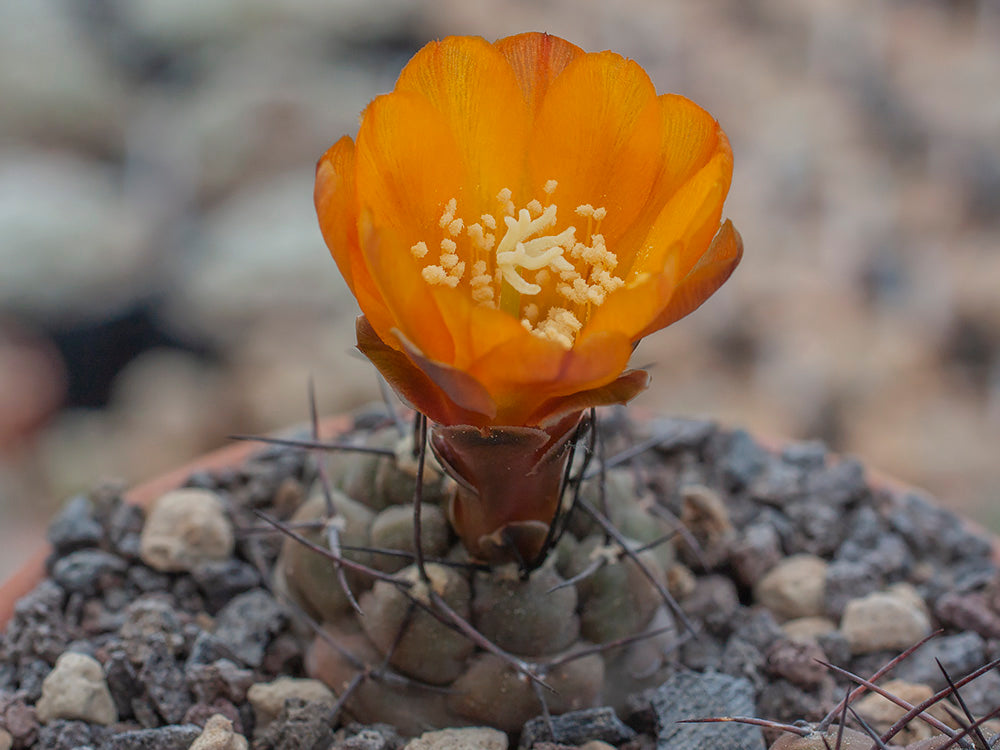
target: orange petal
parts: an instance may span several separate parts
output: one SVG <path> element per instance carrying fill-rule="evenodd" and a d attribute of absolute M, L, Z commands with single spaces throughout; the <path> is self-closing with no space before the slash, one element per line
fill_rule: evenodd
<path fill-rule="evenodd" d="M 494 45 L 508 61 L 514 72 L 531 113 L 535 115 L 552 82 L 574 58 L 584 54 L 583 50 L 562 38 L 544 33 L 528 32 L 497 40 Z"/>
<path fill-rule="evenodd" d="M 480 37 L 449 37 L 439 42 L 431 42 L 419 51 L 403 69 L 397 82 L 394 95 L 405 92 L 423 96 L 441 115 L 441 122 L 454 137 L 465 172 L 465 185 L 479 200 L 472 217 L 496 206 L 495 196 L 504 186 L 518 191 L 523 173 L 523 154 L 528 132 L 528 111 L 515 72 L 500 51 Z M 405 135 L 411 147 L 435 153 L 421 140 L 419 132 Z"/>
<path fill-rule="evenodd" d="M 526 332 L 523 338 L 512 339 L 497 346 L 470 367 L 469 372 L 490 391 L 498 405 L 498 419 L 500 424 L 529 424 L 526 420 L 548 400 L 604 385 L 615 379 L 626 368 L 632 349 L 631 343 L 624 335 L 610 331 L 578 341 L 572 350 L 567 350 L 552 342 Z"/>
<path fill-rule="evenodd" d="M 639 338 L 665 327 L 693 312 L 727 280 L 741 260 L 743 248 L 742 239 L 728 219 L 723 224 L 708 249 L 676 287 L 668 305 L 661 311 L 659 315 L 644 331 L 639 334 Z"/>
<path fill-rule="evenodd" d="M 372 363 L 404 402 L 416 409 L 438 424 L 467 424 L 484 427 L 495 414 L 496 409 L 489 395 L 479 383 L 463 372 L 442 366 L 436 366 L 420 356 L 416 364 L 407 354 L 392 347 L 382 340 L 365 317 L 360 315 L 356 323 L 357 347 Z"/>
<path fill-rule="evenodd" d="M 527 419 L 527 423 L 544 427 L 570 414 L 594 407 L 627 403 L 649 386 L 649 374 L 643 370 L 629 370 L 610 383 L 606 385 L 551 399 L 540 405 L 534 414 Z"/>
<path fill-rule="evenodd" d="M 389 324 L 389 314 L 381 295 L 372 279 L 360 250 L 356 219 L 357 215 L 355 180 L 354 142 L 345 135 L 323 155 L 317 165 L 314 199 L 322 235 L 344 278 L 365 314 L 382 326 Z"/>
<path fill-rule="evenodd" d="M 607 218 L 602 222 L 601 230 L 610 244 L 631 225 L 647 201 L 657 173 L 662 139 L 662 120 L 653 84 L 639 65 L 610 51 L 576 57 L 551 84 L 540 107 L 530 145 L 529 170 L 536 189 L 550 178 L 559 182 L 553 198 L 563 211 L 572 212 L 580 203 L 607 208 Z"/>
<path fill-rule="evenodd" d="M 435 252 L 432 238 L 440 236 L 439 220 L 443 207 L 462 183 L 463 172 L 454 140 L 437 111 L 424 99 L 413 94 L 393 94 L 375 99 L 367 110 L 358 135 L 356 154 L 357 191 L 361 214 L 360 243 L 365 261 L 396 326 L 426 355 L 437 361 L 453 362 L 454 350 L 445 320 L 430 286 L 421 277 L 423 266 L 434 262 L 434 255 L 420 261 L 412 256 L 410 249 L 417 242 L 430 240 L 431 252 Z M 372 318 L 372 324 L 383 339 L 390 337 L 390 329 Z"/>
<path fill-rule="evenodd" d="M 635 249 L 645 238 L 648 229 L 665 205 L 678 190 L 711 160 L 717 152 L 730 152 L 729 143 L 717 122 L 709 113 L 685 97 L 673 94 L 658 96 L 658 104 L 662 140 L 659 148 L 658 169 L 648 200 L 635 222 L 615 249 L 626 266 Z"/>

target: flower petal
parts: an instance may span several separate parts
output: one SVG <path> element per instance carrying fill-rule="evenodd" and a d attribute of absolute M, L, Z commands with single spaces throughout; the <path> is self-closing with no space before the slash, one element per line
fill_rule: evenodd
<path fill-rule="evenodd" d="M 465 171 L 463 183 L 469 193 L 464 197 L 468 201 L 474 195 L 479 199 L 473 216 L 495 206 L 495 196 L 504 187 L 518 190 L 523 173 L 523 158 L 529 123 L 527 107 L 514 71 L 500 51 L 480 37 L 449 37 L 439 42 L 432 42 L 420 50 L 401 72 L 393 95 L 406 92 L 424 97 L 442 116 L 441 122 L 453 136 Z M 435 154 L 416 134 L 409 139 L 411 146 Z"/>
<path fill-rule="evenodd" d="M 508 61 L 515 74 L 530 111 L 534 117 L 553 80 L 560 75 L 567 65 L 574 59 L 586 53 L 577 46 L 561 38 L 544 33 L 528 32 L 496 40 L 494 45 Z"/>
<path fill-rule="evenodd" d="M 419 354 L 415 357 L 411 346 L 406 353 L 392 348 L 379 337 L 365 316 L 359 316 L 356 323 L 357 347 L 373 364 L 390 385 L 403 400 L 438 424 L 462 424 L 485 426 L 495 416 L 496 408 L 489 395 L 482 386 L 464 372 L 430 362 Z"/>
<path fill-rule="evenodd" d="M 550 399 L 539 406 L 536 411 L 526 420 L 530 424 L 535 424 L 544 427 L 570 414 L 594 407 L 627 403 L 648 387 L 650 377 L 646 371 L 637 369 L 625 372 L 609 384 Z"/>
<path fill-rule="evenodd" d="M 323 155 L 317 165 L 314 199 L 322 235 L 344 278 L 362 309 L 383 328 L 391 323 L 389 312 L 370 274 L 360 249 L 356 218 L 357 214 L 355 179 L 355 146 L 350 137 L 344 136 Z"/>
<path fill-rule="evenodd" d="M 727 280 L 741 260 L 743 248 L 742 239 L 728 219 L 723 224 L 708 249 L 675 287 L 669 303 L 646 329 L 639 334 L 639 338 L 665 327 L 693 312 Z"/>
<path fill-rule="evenodd" d="M 454 186 L 462 184 L 463 172 L 452 135 L 442 123 L 440 114 L 421 97 L 410 94 L 394 94 L 377 98 L 368 108 L 358 135 L 356 150 L 356 175 L 360 217 L 359 234 L 362 253 L 371 275 L 391 314 L 392 321 L 417 348 L 435 361 L 452 362 L 454 357 L 454 347 L 443 315 L 432 289 L 420 275 L 425 262 L 413 258 L 409 249 L 416 243 L 441 234 L 437 224 L 443 206 L 453 196 Z M 372 317 L 371 322 L 380 337 L 387 341 L 392 338 L 391 327 Z"/>
<path fill-rule="evenodd" d="M 587 204 L 608 209 L 600 230 L 611 245 L 633 222 L 647 200 L 656 176 L 662 139 L 662 120 L 653 84 L 639 65 L 614 53 L 604 52 L 576 57 L 551 84 L 540 107 L 530 145 L 528 165 L 533 188 L 537 189 L 550 178 L 559 181 L 554 199 L 564 211 L 572 212 L 578 205 Z"/>

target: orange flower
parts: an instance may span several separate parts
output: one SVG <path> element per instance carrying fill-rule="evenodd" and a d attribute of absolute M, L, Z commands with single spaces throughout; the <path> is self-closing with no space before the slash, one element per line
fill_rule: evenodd
<path fill-rule="evenodd" d="M 657 94 L 645 72 L 636 63 L 611 52 L 587 53 L 557 37 L 529 32 L 490 43 L 478 37 L 453 37 L 426 45 L 404 68 L 392 93 L 376 98 L 364 112 L 356 143 L 346 136 L 327 151 L 318 164 L 315 197 L 322 233 L 364 314 L 358 325 L 359 346 L 404 399 L 439 425 L 550 427 L 591 406 L 627 401 L 646 386 L 646 373 L 626 370 L 632 349 L 640 339 L 693 311 L 726 280 L 740 259 L 742 247 L 737 231 L 720 217 L 733 170 L 728 138 L 709 114 L 682 96 Z"/>

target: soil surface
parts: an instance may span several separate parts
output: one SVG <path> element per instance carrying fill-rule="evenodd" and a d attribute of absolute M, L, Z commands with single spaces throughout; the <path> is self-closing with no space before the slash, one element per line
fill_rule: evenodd
<path fill-rule="evenodd" d="M 956 680 L 1000 655 L 1000 582 L 991 540 L 916 491 L 871 484 L 860 462 L 830 455 L 821 443 L 793 443 L 772 451 L 745 432 L 695 420 L 657 419 L 635 422 L 614 409 L 601 415 L 601 454 L 638 478 L 636 502 L 653 504 L 682 522 L 667 583 L 697 635 L 679 637 L 671 652 L 669 676 L 662 685 L 630 697 L 619 711 L 599 707 L 527 723 L 519 734 L 479 737 L 475 746 L 577 747 L 596 740 L 626 748 L 765 748 L 779 733 L 742 724 L 677 724 L 678 720 L 718 716 L 755 716 L 779 722 L 817 722 L 843 697 L 849 681 L 822 662 L 868 677 L 899 653 L 939 628 L 943 631 L 881 679 L 890 691 L 914 703 Z M 305 678 L 301 620 L 271 594 L 271 573 L 284 539 L 260 521 L 256 511 L 287 520 L 317 479 L 315 453 L 268 445 L 239 468 L 190 476 L 187 486 L 215 492 L 235 535 L 231 557 L 193 563 L 183 572 L 156 570 L 142 561 L 143 510 L 123 503 L 119 489 L 105 486 L 70 501 L 48 530 L 54 549 L 46 578 L 21 602 L 0 640 L 0 748 L 137 748 L 240 747 L 241 735 L 255 748 L 398 748 L 409 741 L 385 724 L 363 727 L 322 699 L 291 698 L 269 715 L 259 687 L 283 676 Z M 994 669 L 971 681 L 960 691 L 969 711 L 978 718 L 1000 707 L 1000 675 Z M 869 694 L 851 704 L 880 733 L 903 711 Z M 392 425 L 382 409 L 373 407 L 357 414 L 352 439 Z M 894 742 L 901 748 L 938 732 L 914 721 Z M 446 733 L 425 736 L 422 747 L 446 747 L 464 741 Z M 202 729 L 218 713 L 230 724 Z M 939 721 L 954 727 L 957 721 L 945 711 Z M 646 446 L 624 461 L 625 450 Z"/>

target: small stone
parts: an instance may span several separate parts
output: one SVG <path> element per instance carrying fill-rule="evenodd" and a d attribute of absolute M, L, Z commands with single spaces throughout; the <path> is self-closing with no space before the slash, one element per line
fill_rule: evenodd
<path fill-rule="evenodd" d="M 765 661 L 764 656 L 759 649 L 752 644 L 737 637 L 732 637 L 726 642 L 720 661 L 720 671 L 731 676 L 744 678 L 750 681 L 757 690 L 763 685 L 763 675 L 762 671 Z"/>
<path fill-rule="evenodd" d="M 45 678 L 42 688 L 42 695 L 36 706 L 39 721 L 44 724 L 57 719 L 77 719 L 96 724 L 108 725 L 117 721 L 117 711 L 99 662 L 91 657 L 72 652 L 65 652 L 57 661 L 51 673 Z"/>
<path fill-rule="evenodd" d="M 13 746 L 13 737 L 6 729 L 0 728 L 0 750 L 10 750 Z"/>
<path fill-rule="evenodd" d="M 150 509 L 141 537 L 141 556 L 143 561 L 154 569 L 165 572 L 187 572 L 209 561 L 229 559 L 235 544 L 232 525 L 225 513 L 221 497 L 208 490 L 187 488 L 169 492 L 160 497 Z"/>
<path fill-rule="evenodd" d="M 262 663 L 271 640 L 285 625 L 287 618 L 286 614 L 270 594 L 261 589 L 255 589 L 236 597 L 218 613 L 214 638 L 246 665 L 258 668 Z"/>
<path fill-rule="evenodd" d="M 847 506 L 857 501 L 869 493 L 864 474 L 864 469 L 860 462 L 855 459 L 846 459 L 834 463 L 819 470 L 807 473 L 805 490 L 809 496 L 819 503 L 842 510 Z"/>
<path fill-rule="evenodd" d="M 674 675 L 652 693 L 652 706 L 657 715 L 658 733 L 657 750 L 763 750 L 764 742 L 761 728 L 733 723 L 700 725 L 677 723 L 686 719 L 719 716 L 756 716 L 753 686 L 748 680 L 715 673 L 680 672 Z"/>
<path fill-rule="evenodd" d="M 397 750 L 403 746 L 403 741 L 392 726 L 385 724 L 378 724 L 367 726 L 353 724 L 338 731 L 338 739 L 330 750 Z"/>
<path fill-rule="evenodd" d="M 48 541 L 58 553 L 64 554 L 84 548 L 98 546 L 103 536 L 102 526 L 94 516 L 93 504 L 87 496 L 79 495 L 69 500 L 59 514 L 51 523 L 47 531 Z"/>
<path fill-rule="evenodd" d="M 169 725 L 163 727 L 129 731 L 114 735 L 109 735 L 102 746 L 102 750 L 189 750 L 190 746 L 201 734 L 201 728 L 195 725 Z"/>
<path fill-rule="evenodd" d="M 405 744 L 404 750 L 507 750 L 508 744 L 507 735 L 495 729 L 484 727 L 467 727 L 446 729 L 438 731 L 427 732 Z"/>
<path fill-rule="evenodd" d="M 182 721 L 184 716 L 192 704 L 186 686 L 183 670 L 173 655 L 164 635 L 158 632 L 150 637 L 149 646 L 144 663 L 138 675 L 139 682 L 143 685 L 151 703 L 161 717 L 169 724 L 176 724 Z"/>
<path fill-rule="evenodd" d="M 180 621 L 173 606 L 156 595 L 141 597 L 128 606 L 125 613 L 125 619 L 120 628 L 120 636 L 126 653 L 133 663 L 140 664 L 149 659 L 151 638 L 159 635 L 171 655 L 177 655 L 185 644 Z"/>
<path fill-rule="evenodd" d="M 963 632 L 935 638 L 929 641 L 895 668 L 894 674 L 901 679 L 914 683 L 925 683 L 937 690 L 947 686 L 947 682 L 941 670 L 942 666 L 953 680 L 957 680 L 986 663 L 984 638 L 973 632 Z M 965 698 L 967 688 L 962 687 L 962 693 Z"/>
<path fill-rule="evenodd" d="M 253 750 L 284 750 L 288 748 L 327 748 L 334 738 L 330 723 L 331 719 L 329 706 L 321 703 L 305 703 L 291 698 L 286 704 L 279 716 L 268 726 L 255 734 Z"/>
<path fill-rule="evenodd" d="M 832 620 L 826 617 L 814 616 L 799 618 L 788 621 L 782 625 L 782 629 L 788 639 L 797 642 L 818 642 L 819 638 L 837 629 L 837 624 Z"/>
<path fill-rule="evenodd" d="M 73 721 L 58 719 L 41 728 L 38 738 L 38 745 L 46 750 L 77 750 L 83 747 L 89 747 L 93 740 L 90 724 L 77 720 Z"/>
<path fill-rule="evenodd" d="M 265 728 L 281 714 L 287 701 L 293 698 L 306 703 L 316 703 L 331 707 L 336 704 L 336 697 L 328 687 L 319 680 L 281 677 L 269 683 L 259 683 L 250 687 L 247 693 L 247 697 L 254 710 L 258 729 Z"/>
<path fill-rule="evenodd" d="M 882 650 L 904 650 L 931 633 L 931 623 L 925 608 L 912 587 L 902 585 L 886 592 L 876 592 L 848 602 L 845 608 L 840 628 L 848 642 L 853 654 L 864 654 Z"/>
<path fill-rule="evenodd" d="M 825 614 L 833 618 L 840 618 L 848 601 L 882 589 L 884 584 L 883 578 L 875 568 L 866 561 L 835 560 L 827 567 L 825 585 Z"/>
<path fill-rule="evenodd" d="M 778 618 L 787 620 L 802 617 L 824 615 L 825 582 L 828 563 L 815 555 L 801 554 L 790 556 L 770 570 L 753 588 L 756 601 L 772 611 Z"/>
<path fill-rule="evenodd" d="M 201 733 L 190 746 L 189 750 L 248 750 L 248 744 L 247 739 L 234 731 L 232 722 L 221 714 L 217 714 L 208 719 Z"/>
<path fill-rule="evenodd" d="M 946 593 L 939 598 L 935 607 L 935 614 L 943 622 L 964 631 L 972 631 L 986 638 L 1000 638 L 1000 616 L 990 608 L 987 598 L 981 593 L 958 594 Z"/>
<path fill-rule="evenodd" d="M 234 597 L 261 585 L 261 578 L 257 569 L 248 563 L 234 558 L 224 560 L 209 561 L 197 566 L 191 571 L 192 577 L 197 584 L 211 613 L 217 612 Z"/>
<path fill-rule="evenodd" d="M 727 635 L 734 624 L 735 615 L 740 606 L 736 587 L 728 577 L 717 575 L 709 575 L 698 579 L 694 591 L 681 603 L 682 609 L 691 619 L 701 621 L 710 633 L 717 636 Z"/>
<path fill-rule="evenodd" d="M 766 572 L 779 563 L 782 557 L 780 538 L 774 527 L 770 524 L 758 523 L 745 528 L 738 539 L 734 541 L 730 554 L 730 560 L 735 574 L 741 583 L 747 586 L 754 586 Z"/>
<path fill-rule="evenodd" d="M 873 726 L 879 733 L 883 733 L 904 715 L 904 709 L 880 694 L 869 693 L 854 703 L 856 711 Z M 880 685 L 885 691 L 913 705 L 921 704 L 932 696 L 934 692 L 929 686 L 900 680 L 891 680 Z M 938 732 L 923 721 L 911 721 L 894 739 L 895 743 L 902 745 L 928 739 Z M 952 720 L 942 702 L 927 708 L 927 713 L 946 724 L 953 725 Z"/>
<path fill-rule="evenodd" d="M 52 568 L 52 579 L 69 592 L 91 596 L 109 587 L 116 579 L 124 576 L 128 566 L 122 558 L 97 549 L 81 549 L 59 559 Z"/>
<path fill-rule="evenodd" d="M 785 640 L 776 642 L 766 653 L 766 668 L 773 674 L 783 678 L 796 685 L 808 690 L 818 687 L 829 678 L 828 672 L 821 662 L 826 660 L 826 655 L 816 643 L 800 642 Z"/>
<path fill-rule="evenodd" d="M 11 736 L 16 747 L 31 747 L 37 738 L 39 727 L 36 708 L 27 704 L 25 698 L 17 697 L 11 702 L 7 704 L 3 719 L 6 730 Z"/>
<path fill-rule="evenodd" d="M 525 724 L 521 734 L 519 750 L 526 750 L 539 742 L 547 741 L 573 745 L 579 745 L 590 740 L 599 740 L 617 745 L 636 737 L 636 732 L 622 722 L 611 707 L 599 707 L 570 712 L 557 716 L 550 717 L 552 733 L 549 730 L 550 726 L 545 717 L 536 717 Z"/>
<path fill-rule="evenodd" d="M 730 487 L 737 490 L 750 485 L 753 481 L 765 468 L 768 458 L 768 454 L 753 438 L 750 434 L 743 430 L 735 430 L 730 436 L 727 444 L 726 451 L 721 460 L 723 476 Z"/>

